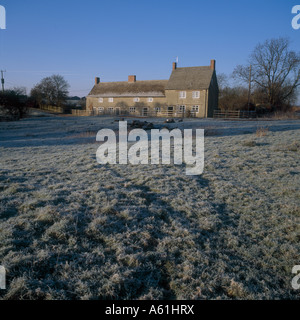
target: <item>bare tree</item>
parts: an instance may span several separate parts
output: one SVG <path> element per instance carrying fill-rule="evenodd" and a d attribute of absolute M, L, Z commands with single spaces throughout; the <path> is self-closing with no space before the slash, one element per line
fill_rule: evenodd
<path fill-rule="evenodd" d="M 288 38 L 279 38 L 265 41 L 263 44 L 258 44 L 250 56 L 249 65 L 245 66 L 240 65 L 235 68 L 234 72 L 234 76 L 246 82 L 249 82 L 249 66 L 252 65 L 252 78 L 251 80 L 255 89 L 262 89 L 265 93 L 268 103 L 275 106 L 281 106 L 290 102 L 291 98 L 295 96 L 295 93 L 300 85 L 300 54 L 289 50 L 290 42 Z"/>
<path fill-rule="evenodd" d="M 56 106 L 61 106 L 66 99 L 67 99 L 69 92 L 68 90 L 70 86 L 66 80 L 60 75 L 53 75 L 51 78 L 54 87 L 53 94 L 54 102 Z"/>
<path fill-rule="evenodd" d="M 227 87 L 229 87 L 229 77 L 224 73 L 218 73 L 217 77 L 218 79 L 218 84 L 219 90 L 220 92 Z"/>
<path fill-rule="evenodd" d="M 248 97 L 248 92 L 246 88 L 242 87 L 234 87 L 232 88 L 227 86 L 222 89 L 220 94 L 219 101 L 219 108 L 222 110 L 244 110 L 247 105 Z"/>
<path fill-rule="evenodd" d="M 116 107 L 121 109 L 122 110 L 127 110 L 128 108 L 128 104 L 127 103 L 123 101 L 119 101 L 116 105 Z"/>
<path fill-rule="evenodd" d="M 147 108 L 147 104 L 144 102 L 135 102 L 134 106 L 136 109 L 136 111 L 142 115 L 143 113 L 143 109 L 146 108 Z"/>
<path fill-rule="evenodd" d="M 41 108 L 44 103 L 44 94 L 42 88 L 43 87 L 39 84 L 38 84 L 33 88 L 32 89 L 30 94 L 31 98 L 35 100 L 37 105 Z"/>
<path fill-rule="evenodd" d="M 31 91 L 31 96 L 36 98 L 39 105 L 46 104 L 54 105 L 60 107 L 65 101 L 67 99 L 69 86 L 68 82 L 60 75 L 52 75 L 51 77 L 47 77 L 41 80 L 41 82 L 36 85 Z"/>

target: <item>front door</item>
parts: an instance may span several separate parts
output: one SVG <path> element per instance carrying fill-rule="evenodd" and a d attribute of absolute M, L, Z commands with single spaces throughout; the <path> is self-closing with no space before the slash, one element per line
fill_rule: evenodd
<path fill-rule="evenodd" d="M 148 114 L 148 108 L 143 108 L 143 116 L 146 116 L 147 118 Z"/>
<path fill-rule="evenodd" d="M 168 106 L 168 116 L 173 116 L 174 107 L 172 106 Z"/>

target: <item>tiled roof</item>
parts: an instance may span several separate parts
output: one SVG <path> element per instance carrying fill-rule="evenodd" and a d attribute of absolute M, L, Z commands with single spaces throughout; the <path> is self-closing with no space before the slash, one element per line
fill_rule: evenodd
<path fill-rule="evenodd" d="M 165 97 L 165 88 L 168 83 L 168 80 L 149 80 L 147 81 L 138 81 L 131 83 L 126 81 L 120 82 L 107 82 L 96 84 L 93 88 L 89 94 L 89 96 L 106 97 L 130 97 L 132 96 L 137 97 L 154 96 L 158 96 Z"/>
<path fill-rule="evenodd" d="M 208 66 L 209 67 L 205 66 L 201 67 L 190 67 L 178 68 L 173 70 L 165 90 L 185 90 L 208 89 L 213 75 L 214 70 L 213 70 Z"/>

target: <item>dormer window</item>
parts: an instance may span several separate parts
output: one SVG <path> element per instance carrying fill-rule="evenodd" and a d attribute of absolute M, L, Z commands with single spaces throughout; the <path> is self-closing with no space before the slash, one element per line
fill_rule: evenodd
<path fill-rule="evenodd" d="M 134 98 L 133 101 L 135 102 L 139 102 L 140 100 L 140 98 Z"/>
<path fill-rule="evenodd" d="M 111 103 L 113 103 L 114 99 L 113 101 L 113 98 L 108 98 L 108 102 Z"/>

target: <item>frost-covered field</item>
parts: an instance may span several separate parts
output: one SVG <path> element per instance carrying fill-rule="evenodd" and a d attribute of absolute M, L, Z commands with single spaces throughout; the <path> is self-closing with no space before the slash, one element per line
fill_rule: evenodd
<path fill-rule="evenodd" d="M 0 265 L 5 266 L 7 273 L 7 290 L 0 290 L 1 299 L 299 299 L 300 290 L 294 290 L 291 285 L 293 265 L 300 265 L 300 121 L 242 121 L 186 120 L 182 123 L 170 124 L 168 128 L 206 128 L 205 149 L 205 168 L 202 176 L 186 176 L 184 166 L 109 165 L 101 167 L 96 161 L 95 155 L 98 145 L 95 141 L 96 132 L 103 128 L 118 128 L 112 118 L 45 117 L 0 124 Z M 162 120 L 156 119 L 156 126 L 163 127 Z M 256 134 L 258 128 L 263 128 L 260 135 Z"/>

